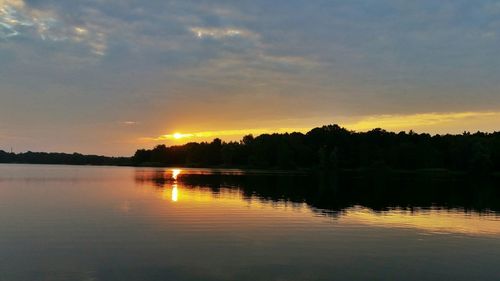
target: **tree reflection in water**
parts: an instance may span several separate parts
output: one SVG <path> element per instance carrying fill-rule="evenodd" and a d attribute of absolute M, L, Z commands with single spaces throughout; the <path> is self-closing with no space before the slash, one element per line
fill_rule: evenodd
<path fill-rule="evenodd" d="M 172 188 L 176 190 L 172 192 L 172 200 L 176 202 L 178 192 L 177 183 L 184 188 L 194 188 L 201 187 L 210 189 L 212 193 L 219 193 L 221 188 L 238 189 L 245 198 L 256 198 L 267 201 L 284 201 L 294 203 L 305 203 L 318 213 L 333 216 L 353 206 L 362 206 L 378 212 L 396 208 L 410 211 L 414 209 L 457 209 L 465 212 L 472 211 L 483 213 L 495 213 L 500 212 L 500 182 L 498 178 L 492 177 L 476 177 L 446 173 L 421 172 L 417 173 L 399 173 L 384 171 L 379 171 L 303 174 L 271 173 L 248 173 L 236 170 L 195 170 L 165 169 L 152 170 L 140 169 L 135 172 L 135 182 L 142 184 L 152 184 L 158 188 Z"/>

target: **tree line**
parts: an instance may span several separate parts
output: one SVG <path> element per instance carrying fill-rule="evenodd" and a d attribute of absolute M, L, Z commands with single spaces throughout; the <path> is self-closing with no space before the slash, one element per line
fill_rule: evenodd
<path fill-rule="evenodd" d="M 131 165 L 131 157 L 110 157 L 94 155 L 85 155 L 77 153 L 68 154 L 66 153 L 57 153 L 35 152 L 30 151 L 23 153 L 10 153 L 0 150 L 0 163 L 18 163 L 41 164 L 56 164 L 79 165 Z"/>
<path fill-rule="evenodd" d="M 173 146 L 159 145 L 152 149 L 138 149 L 132 159 L 132 164 L 137 165 L 186 166 L 205 166 L 238 167 L 292 169 L 302 168 L 309 169 L 335 169 L 388 168 L 405 170 L 426 169 L 444 169 L 462 171 L 477 171 L 481 172 L 500 171 L 500 132 L 490 133 L 473 133 L 465 132 L 459 135 L 432 135 L 425 133 L 419 134 L 412 131 L 395 133 L 379 129 L 363 132 L 350 131 L 337 125 L 330 125 L 312 129 L 306 133 L 263 134 L 256 137 L 248 135 L 238 142 L 224 142 L 217 138 L 210 142 L 193 142 L 182 145 Z"/>
<path fill-rule="evenodd" d="M 378 128 L 367 132 L 358 132 L 350 131 L 337 125 L 317 127 L 306 133 L 263 134 L 255 137 L 251 135 L 244 136 L 241 141 L 224 142 L 217 138 L 210 142 L 191 143 L 173 146 L 159 145 L 151 149 L 138 149 L 132 157 L 110 157 L 94 155 L 37 152 L 11 153 L 0 150 L 0 163 L 68 164 L 77 165 L 114 165 L 159 166 L 222 167 L 275 169 L 321 169 L 326 170 L 372 168 L 387 168 L 405 170 L 428 169 L 443 169 L 459 171 L 492 172 L 500 172 L 500 132 L 490 133 L 473 133 L 465 132 L 459 135 L 432 135 L 424 133 L 420 134 L 413 132 L 389 132 Z"/>

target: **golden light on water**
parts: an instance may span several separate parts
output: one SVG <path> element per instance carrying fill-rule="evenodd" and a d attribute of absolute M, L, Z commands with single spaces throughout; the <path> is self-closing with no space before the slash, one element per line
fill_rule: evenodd
<path fill-rule="evenodd" d="M 173 202 L 177 202 L 178 200 L 178 188 L 177 183 L 176 183 L 172 185 L 171 197 L 171 201 Z M 172 169 L 172 180 L 173 178 L 176 182 L 177 181 L 178 175 L 183 171 L 180 169 Z"/>
<path fill-rule="evenodd" d="M 172 190 L 171 199 L 173 202 L 177 202 L 178 200 L 178 189 L 177 184 L 175 184 L 172 186 Z"/>
<path fill-rule="evenodd" d="M 162 190 L 161 197 L 162 199 L 167 201 L 169 200 L 173 202 L 177 202 L 179 198 L 179 189 L 177 184 L 173 184 L 171 189 L 166 188 Z"/>
<path fill-rule="evenodd" d="M 173 169 L 172 172 L 172 179 L 177 180 L 178 175 L 183 171 L 180 169 Z"/>
<path fill-rule="evenodd" d="M 166 183 L 162 189 L 152 188 L 147 190 L 159 192 L 161 200 L 176 203 L 176 210 L 183 210 L 183 217 L 187 222 L 202 217 L 233 216 L 233 218 L 258 212 L 263 219 L 262 224 L 269 217 L 286 217 L 301 218 L 308 221 L 323 221 L 326 217 L 314 211 L 314 207 L 303 204 L 297 204 L 292 202 L 264 200 L 256 196 L 247 197 L 242 190 L 229 188 L 222 188 L 216 192 L 207 187 L 195 187 L 184 184 L 182 181 L 176 180 L 171 184 Z M 418 209 L 409 211 L 404 209 L 395 209 L 382 212 L 378 212 L 363 206 L 355 206 L 343 210 L 340 215 L 333 218 L 327 218 L 330 222 L 340 225 L 352 227 L 372 227 L 410 230 L 414 229 L 424 234 L 454 234 L 478 236 L 491 236 L 500 235 L 500 218 L 487 213 L 483 214 L 475 212 L 468 213 L 458 209 Z M 172 169 L 172 178 L 177 178 L 182 171 L 181 169 Z M 240 210 L 231 215 L 234 210 Z M 183 173 L 191 173 L 190 170 Z"/>
<path fill-rule="evenodd" d="M 339 222 L 346 224 L 354 224 L 371 225 L 386 228 L 399 228 L 416 229 L 430 233 L 448 233 L 468 235 L 500 235 L 500 221 L 496 218 L 475 213 L 467 214 L 459 210 L 439 210 L 435 209 L 427 210 L 420 210 L 416 212 L 412 212 L 403 210 L 393 210 L 386 212 L 378 213 L 367 208 L 358 206 L 347 209 L 345 213 L 339 218 Z"/>
<path fill-rule="evenodd" d="M 322 221 L 326 218 L 323 214 L 319 215 L 315 207 L 304 203 L 299 204 L 280 200 L 276 201 L 266 199 L 257 195 L 250 195 L 242 189 L 222 186 L 215 191 L 210 185 L 200 185 L 182 181 L 192 175 L 202 175 L 212 173 L 207 169 L 184 169 L 174 168 L 160 171 L 154 170 L 138 171 L 136 175 L 137 183 L 148 186 L 147 190 L 159 193 L 161 199 L 175 204 L 175 210 L 184 210 L 183 215 L 187 222 L 203 217 L 229 216 L 230 212 L 239 211 L 233 214 L 233 218 L 258 212 L 262 218 L 277 217 L 300 217 L 309 221 Z M 396 208 L 382 212 L 358 205 L 343 210 L 332 218 L 328 218 L 332 223 L 352 227 L 371 227 L 409 230 L 413 229 L 424 234 L 454 234 L 480 236 L 489 236 L 500 235 L 500 217 L 487 212 L 468 212 L 459 209 L 417 208 L 409 210 Z M 184 177 L 178 177 L 182 173 Z"/>
<path fill-rule="evenodd" d="M 476 213 L 465 214 L 462 210 L 440 210 L 436 209 L 415 211 L 411 212 L 397 209 L 384 212 L 377 212 L 365 207 L 357 206 L 346 209 L 338 218 L 328 218 L 331 222 L 345 226 L 370 227 L 400 229 L 414 229 L 424 234 L 453 234 L 479 236 L 491 236 L 500 235 L 500 218 Z M 176 207 L 184 209 L 184 218 L 189 222 L 191 218 L 223 216 L 238 216 L 227 212 L 231 210 L 239 209 L 247 215 L 258 212 L 263 214 L 261 224 L 271 217 L 286 217 L 301 218 L 308 221 L 322 221 L 326 218 L 317 214 L 305 204 L 293 206 L 284 202 L 271 202 L 260 200 L 256 198 L 246 198 L 239 190 L 223 189 L 215 195 L 210 189 L 198 188 L 190 188 L 180 184 L 172 184 L 172 188 L 164 188 L 161 198 L 166 201 L 177 202 L 181 199 L 182 203 Z M 207 209 L 199 206 L 211 206 Z M 244 228 L 242 225 L 237 228 Z M 259 219 L 254 222 L 259 223 Z"/>

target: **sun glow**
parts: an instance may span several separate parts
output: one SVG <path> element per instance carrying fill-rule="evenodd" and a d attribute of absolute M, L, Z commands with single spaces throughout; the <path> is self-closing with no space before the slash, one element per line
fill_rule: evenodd
<path fill-rule="evenodd" d="M 168 135 L 166 135 L 162 136 L 166 139 L 170 139 L 179 140 L 184 138 L 188 138 L 194 136 L 191 134 L 185 134 L 178 132 L 176 132 L 176 133 Z"/>
<path fill-rule="evenodd" d="M 196 138 L 203 139 L 220 137 L 237 136 L 242 136 L 248 134 L 258 135 L 262 134 L 273 133 L 282 133 L 298 131 L 302 132 L 306 132 L 311 128 L 274 128 L 276 129 L 269 128 L 265 129 L 261 128 L 262 129 L 249 129 L 229 130 L 211 131 L 207 131 L 192 133 L 183 134 L 181 133 L 168 134 L 162 135 L 156 138 L 141 138 L 147 140 L 159 141 L 170 140 L 178 140 L 186 138 Z"/>
<path fill-rule="evenodd" d="M 490 111 L 488 112 L 462 112 L 440 113 L 425 113 L 402 115 L 382 115 L 362 116 L 354 120 L 344 121 L 340 120 L 338 124 L 347 129 L 359 132 L 367 131 L 376 128 L 380 128 L 391 131 L 411 130 L 424 131 L 431 133 L 461 133 L 471 128 L 475 128 L 488 131 L 496 129 L 492 124 L 497 124 L 500 120 L 500 112 Z M 221 138 L 225 140 L 239 140 L 245 135 L 251 134 L 255 136 L 263 134 L 300 132 L 305 134 L 312 129 L 314 125 L 310 127 L 268 128 L 254 128 L 227 130 L 199 131 L 201 132 L 164 134 L 157 137 L 144 137 L 140 140 L 147 141 L 180 141 L 186 139 L 198 139 L 195 141 L 210 141 L 214 138 Z M 323 121 L 321 122 L 313 122 L 318 126 L 329 123 L 329 121 Z"/>
<path fill-rule="evenodd" d="M 450 113 L 423 113 L 404 115 L 378 115 L 365 117 L 353 123 L 345 124 L 345 127 L 357 131 L 364 131 L 376 128 L 382 128 L 388 130 L 403 130 L 416 129 L 424 127 L 433 127 L 457 125 L 461 127 L 467 122 L 474 122 L 476 128 L 480 123 L 494 123 L 500 119 L 500 112 L 452 112 Z"/>

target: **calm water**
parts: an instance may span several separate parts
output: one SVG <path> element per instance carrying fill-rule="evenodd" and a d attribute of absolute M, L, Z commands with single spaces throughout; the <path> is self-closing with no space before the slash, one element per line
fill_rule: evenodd
<path fill-rule="evenodd" d="M 273 280 L 500 280 L 500 194 L 495 183 L 443 177 L 406 177 L 389 180 L 386 176 L 318 176 L 252 173 L 238 171 L 182 170 L 137 168 L 16 165 L 0 165 L 0 281 L 33 280 Z"/>

